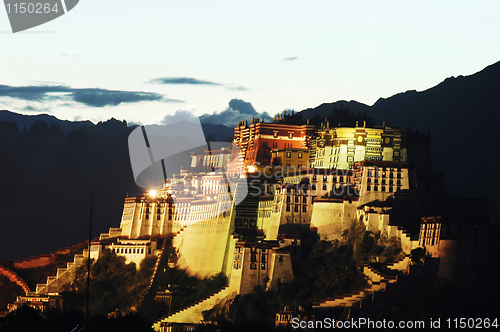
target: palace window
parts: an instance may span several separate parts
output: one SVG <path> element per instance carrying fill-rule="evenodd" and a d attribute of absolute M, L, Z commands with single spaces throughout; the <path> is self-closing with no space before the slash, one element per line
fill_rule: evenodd
<path fill-rule="evenodd" d="M 250 265 L 250 269 L 251 269 L 255 270 L 256 268 L 256 264 L 255 263 L 251 263 Z"/>
<path fill-rule="evenodd" d="M 303 211 L 301 212 L 306 213 L 307 211 L 307 206 L 304 205 L 303 207 Z"/>
<path fill-rule="evenodd" d="M 289 151 L 286 152 L 286 157 L 289 158 L 291 158 L 291 152 Z"/>
<path fill-rule="evenodd" d="M 299 212 L 298 207 L 300 206 L 296 205 L 294 207 L 294 212 Z"/>
<path fill-rule="evenodd" d="M 298 152 L 298 158 L 302 158 L 302 152 Z"/>
<path fill-rule="evenodd" d="M 286 206 L 286 212 L 290 212 L 290 206 L 288 203 Z"/>

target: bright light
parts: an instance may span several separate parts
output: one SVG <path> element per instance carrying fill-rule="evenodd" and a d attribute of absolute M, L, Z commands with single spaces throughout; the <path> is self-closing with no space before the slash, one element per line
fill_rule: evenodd
<path fill-rule="evenodd" d="M 155 190 L 150 190 L 149 192 L 149 196 L 154 197 L 156 197 L 157 193 L 157 191 Z"/>
<path fill-rule="evenodd" d="M 257 171 L 257 167 L 253 165 L 249 165 L 248 168 L 247 167 L 249 173 L 255 173 Z"/>

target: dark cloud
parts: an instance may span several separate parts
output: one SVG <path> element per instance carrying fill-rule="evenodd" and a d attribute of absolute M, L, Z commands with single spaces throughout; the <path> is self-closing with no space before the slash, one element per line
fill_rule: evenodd
<path fill-rule="evenodd" d="M 26 100 L 33 101 L 41 101 L 51 99 L 52 96 L 48 95 L 48 93 L 71 93 L 71 88 L 63 86 L 20 86 L 18 87 L 14 86 L 0 85 L 0 96 L 5 96 L 13 98 Z"/>
<path fill-rule="evenodd" d="M 200 117 L 201 123 L 212 124 L 222 124 L 231 127 L 233 127 L 237 125 L 239 121 L 246 120 L 251 121 L 252 118 L 263 118 L 267 121 L 272 121 L 272 119 L 266 112 L 260 113 L 257 112 L 250 103 L 244 101 L 239 99 L 232 99 L 229 103 L 229 107 L 223 111 L 212 114 L 205 114 Z"/>
<path fill-rule="evenodd" d="M 243 101 L 244 100 L 238 99 L 232 99 L 229 103 L 229 107 L 233 109 L 233 110 L 237 110 L 241 112 L 239 113 L 245 114 L 256 115 L 258 114 L 256 110 L 254 108 L 251 103 Z"/>
<path fill-rule="evenodd" d="M 223 84 L 215 82 L 203 80 L 198 79 L 189 77 L 165 77 L 163 78 L 158 78 L 150 80 L 149 83 L 161 84 L 180 85 L 202 85 L 221 86 L 233 91 L 244 91 L 249 90 L 245 87 L 233 84 Z"/>
<path fill-rule="evenodd" d="M 22 86 L 16 87 L 14 86 L 0 85 L 0 97 L 8 97 L 31 101 L 62 100 L 72 100 L 93 107 L 116 106 L 122 103 L 133 103 L 143 101 L 182 102 L 174 99 L 169 99 L 160 94 L 151 92 L 144 92 L 111 90 L 96 88 L 73 88 L 61 85 L 53 86 L 46 85 L 38 86 Z M 50 95 L 54 93 L 61 93 L 64 95 Z"/>
<path fill-rule="evenodd" d="M 116 106 L 122 103 L 133 103 L 143 101 L 155 101 L 164 100 L 163 95 L 149 92 L 138 92 L 120 91 L 100 89 L 90 88 L 86 89 L 78 89 L 72 93 L 73 100 L 88 105 L 86 106 L 101 107 L 111 105 Z M 173 100 L 165 100 L 166 101 L 175 101 Z"/>
<path fill-rule="evenodd" d="M 299 58 L 297 57 L 286 57 L 288 58 L 284 58 L 283 61 L 291 61 L 296 60 Z"/>
<path fill-rule="evenodd" d="M 152 83 L 163 84 L 184 85 L 212 85 L 219 86 L 222 84 L 218 83 L 209 81 L 201 80 L 195 78 L 185 77 L 165 77 L 163 78 L 159 78 L 153 79 L 149 82 Z"/>

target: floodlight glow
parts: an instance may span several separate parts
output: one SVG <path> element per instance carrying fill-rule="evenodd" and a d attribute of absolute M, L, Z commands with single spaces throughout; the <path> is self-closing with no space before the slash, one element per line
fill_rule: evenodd
<path fill-rule="evenodd" d="M 156 197 L 157 193 L 157 191 L 155 190 L 150 190 L 149 192 L 149 196 L 154 197 Z"/>

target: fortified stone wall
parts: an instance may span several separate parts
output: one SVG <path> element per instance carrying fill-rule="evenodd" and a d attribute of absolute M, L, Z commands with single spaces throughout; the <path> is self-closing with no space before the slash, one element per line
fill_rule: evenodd
<path fill-rule="evenodd" d="M 177 263 L 177 267 L 181 269 L 185 269 L 188 274 L 201 278 L 205 278 L 221 272 L 225 269 L 224 263 L 227 262 L 226 258 L 226 251 L 231 249 L 227 246 L 231 233 L 231 225 L 234 224 L 234 209 L 232 209 L 232 213 L 215 217 L 208 220 L 187 225 L 181 233 L 173 239 L 173 245 L 177 250 L 178 259 Z"/>
<path fill-rule="evenodd" d="M 323 198 L 315 200 L 311 220 L 311 228 L 316 228 L 319 236 L 324 240 L 333 240 L 340 239 L 344 230 L 348 229 L 353 221 L 356 217 L 357 202 L 352 202 L 335 199 Z"/>

